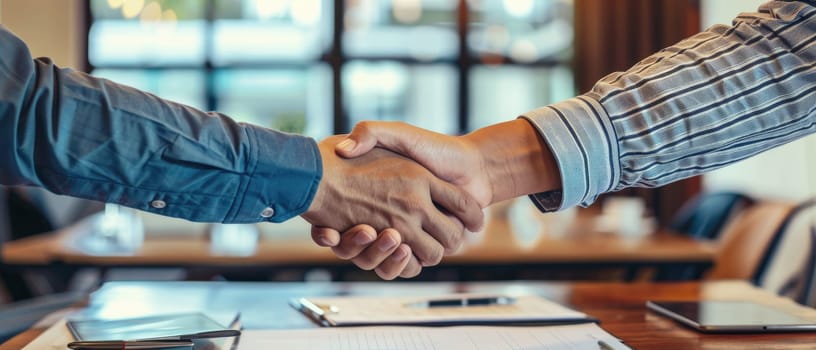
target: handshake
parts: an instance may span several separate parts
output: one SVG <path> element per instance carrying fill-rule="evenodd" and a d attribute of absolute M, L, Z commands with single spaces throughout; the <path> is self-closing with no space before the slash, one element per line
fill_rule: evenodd
<path fill-rule="evenodd" d="M 478 232 L 483 224 L 483 209 L 493 203 L 526 194 L 554 190 L 560 186 L 560 176 L 549 150 L 531 124 L 525 120 L 520 119 L 484 128 L 463 136 L 444 135 L 398 122 L 364 122 L 357 124 L 351 134 L 330 137 L 320 142 L 319 147 L 323 164 L 323 176 L 311 205 L 302 217 L 312 224 L 311 238 L 319 245 L 330 247 L 339 258 L 350 260 L 361 269 L 374 270 L 382 279 L 409 278 L 418 275 L 423 267 L 437 265 L 445 255 L 455 252 L 462 245 L 465 229 Z"/>

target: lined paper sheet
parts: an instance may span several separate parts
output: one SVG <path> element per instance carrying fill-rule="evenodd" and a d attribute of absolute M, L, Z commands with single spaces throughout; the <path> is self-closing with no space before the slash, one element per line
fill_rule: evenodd
<path fill-rule="evenodd" d="M 387 324 L 418 324 L 430 322 L 446 322 L 469 321 L 498 322 L 564 320 L 579 320 L 588 318 L 586 314 L 573 310 L 538 296 L 522 296 L 516 297 L 516 302 L 509 305 L 496 305 L 482 306 L 421 308 L 406 306 L 418 302 L 439 299 L 450 299 L 470 297 L 481 297 L 485 295 L 467 294 L 455 294 L 446 296 L 412 297 L 344 297 L 322 298 L 307 298 L 311 302 L 325 310 L 332 308 L 337 312 L 326 312 L 325 317 L 337 325 L 360 324 L 366 325 Z"/>
<path fill-rule="evenodd" d="M 291 350 L 309 350 L 316 349 L 339 350 L 448 350 L 452 349 L 463 350 L 599 350 L 598 340 L 603 341 L 615 350 L 632 350 L 593 323 L 573 325 L 525 327 L 469 326 L 441 327 L 377 327 L 325 328 L 301 330 L 245 330 L 239 338 L 238 350 L 284 349 Z"/>

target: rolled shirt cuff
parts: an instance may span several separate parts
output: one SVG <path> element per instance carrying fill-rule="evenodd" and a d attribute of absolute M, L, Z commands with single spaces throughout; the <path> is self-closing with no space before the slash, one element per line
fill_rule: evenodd
<path fill-rule="evenodd" d="M 246 125 L 250 139 L 255 166 L 247 174 L 248 181 L 241 181 L 245 188 L 239 192 L 239 197 L 226 222 L 282 222 L 306 211 L 312 202 L 322 176 L 322 163 L 316 142 L 311 138 L 293 134 L 277 132 L 253 125 Z"/>
<path fill-rule="evenodd" d="M 561 175 L 562 189 L 529 195 L 533 202 L 541 211 L 553 211 L 565 209 L 579 204 L 585 206 L 591 204 L 599 195 L 615 188 L 620 179 L 619 147 L 614 129 L 605 110 L 592 94 L 587 94 L 533 110 L 523 114 L 519 118 L 525 118 L 533 124 L 551 150 Z"/>

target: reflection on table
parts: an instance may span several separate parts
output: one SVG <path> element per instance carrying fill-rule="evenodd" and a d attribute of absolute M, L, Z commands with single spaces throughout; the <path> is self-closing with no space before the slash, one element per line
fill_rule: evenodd
<path fill-rule="evenodd" d="M 567 305 L 599 319 L 603 328 L 635 349 L 658 349 L 662 350 L 687 349 L 811 349 L 816 341 L 816 332 L 768 334 L 705 334 L 696 332 L 673 321 L 648 311 L 645 306 L 646 300 L 698 300 L 702 299 L 729 300 L 749 300 L 774 306 L 804 318 L 816 320 L 816 311 L 796 304 L 792 300 L 774 295 L 743 282 L 726 281 L 722 282 L 644 283 L 603 283 L 511 282 L 454 283 L 450 282 L 416 283 L 383 282 L 373 283 L 263 283 L 229 282 L 132 282 L 108 283 L 91 296 L 88 311 L 97 315 L 124 317 L 156 313 L 175 313 L 195 311 L 218 313 L 240 311 L 243 328 L 248 329 L 298 329 L 318 327 L 287 304 L 290 298 L 329 295 L 438 295 L 461 292 L 521 294 L 536 294 Z M 0 346 L 0 350 L 20 349 L 42 332 L 42 328 L 31 329 Z"/>
<path fill-rule="evenodd" d="M 691 266 L 701 271 L 712 263 L 716 250 L 713 244 L 662 231 L 633 235 L 623 235 L 598 230 L 597 216 L 590 213 L 571 212 L 540 214 L 527 202 L 520 206 L 518 201 L 500 204 L 488 212 L 485 229 L 478 233 L 468 233 L 467 242 L 459 253 L 445 258 L 440 266 L 426 269 L 422 276 L 433 279 L 432 274 L 459 280 L 490 279 L 547 278 L 547 271 L 593 270 L 599 268 L 620 268 L 625 270 L 623 278 L 632 279 L 640 268 Z M 329 269 L 336 278 L 347 272 L 359 272 L 356 267 L 335 257 L 329 249 L 318 247 L 310 240 L 308 224 L 298 218 L 283 225 L 258 225 L 240 230 L 215 227 L 207 235 L 207 226 L 190 223 L 200 231 L 184 235 L 148 227 L 144 242 L 133 252 L 90 250 L 84 240 L 89 239 L 88 226 L 82 223 L 49 234 L 7 243 L 2 249 L 5 264 L 29 266 L 56 264 L 72 266 L 109 266 L 158 267 L 162 266 L 209 267 L 230 270 L 297 268 L 307 269 L 320 268 Z M 580 275 L 568 274 L 559 278 L 584 278 Z M 231 239 L 223 238 L 229 232 Z"/>

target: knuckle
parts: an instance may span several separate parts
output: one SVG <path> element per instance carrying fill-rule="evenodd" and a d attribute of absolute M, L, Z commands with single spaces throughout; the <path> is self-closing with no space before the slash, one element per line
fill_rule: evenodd
<path fill-rule="evenodd" d="M 386 280 L 391 280 L 395 279 L 398 275 L 394 272 L 392 271 L 388 271 L 385 269 L 381 268 L 377 268 L 376 270 L 375 268 L 375 272 L 381 279 Z"/>
<path fill-rule="evenodd" d="M 426 209 L 422 202 L 416 198 L 414 195 L 406 193 L 406 196 L 400 196 L 399 202 L 399 206 L 405 214 L 405 216 L 409 217 L 419 215 L 424 215 Z"/>
<path fill-rule="evenodd" d="M 461 248 L 463 244 L 463 241 L 464 240 L 460 239 L 456 241 L 451 245 L 445 247 L 445 255 L 450 255 L 455 253 Z"/>
<path fill-rule="evenodd" d="M 405 204 L 407 209 L 411 210 L 411 212 L 417 212 L 422 211 L 426 208 L 425 207 L 420 201 L 414 198 L 410 198 Z"/>
<path fill-rule="evenodd" d="M 354 253 L 348 250 L 343 247 L 332 247 L 332 252 L 339 258 L 343 260 L 349 260 L 355 257 Z"/>
<path fill-rule="evenodd" d="M 353 259 L 352 260 L 352 261 L 355 265 L 364 270 L 369 271 L 374 269 L 377 267 L 377 263 L 374 261 L 365 257 L 358 257 Z"/>
<path fill-rule="evenodd" d="M 366 134 L 370 133 L 373 126 L 372 123 L 374 122 L 366 121 L 361 121 L 356 124 L 353 130 L 353 133 L 357 133 Z"/>
<path fill-rule="evenodd" d="M 463 213 L 467 213 L 474 209 L 475 205 L 475 201 L 469 196 L 461 194 L 460 194 L 458 199 L 456 202 L 458 206 L 459 207 L 455 208 L 459 212 Z"/>
<path fill-rule="evenodd" d="M 451 225 L 440 226 L 449 228 L 443 231 L 446 232 L 441 233 L 436 237 L 445 252 L 449 250 L 456 250 L 461 245 L 463 238 L 463 230 L 459 228 L 454 229 Z"/>
<path fill-rule="evenodd" d="M 443 258 L 445 249 L 440 245 L 435 245 L 427 251 L 423 258 L 422 263 L 423 266 L 434 266 L 439 264 Z"/>
<path fill-rule="evenodd" d="M 417 276 L 421 273 L 422 267 L 417 265 L 416 265 L 409 267 L 404 270 L 400 273 L 400 277 L 407 278 L 412 278 Z"/>

